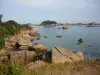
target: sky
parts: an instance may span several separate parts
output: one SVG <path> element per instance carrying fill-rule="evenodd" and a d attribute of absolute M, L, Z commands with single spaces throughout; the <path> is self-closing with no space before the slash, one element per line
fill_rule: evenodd
<path fill-rule="evenodd" d="M 84 23 L 93 22 L 100 23 L 100 0 L 0 0 L 0 14 L 3 14 L 3 21 L 12 20 L 14 20 L 18 22 L 19 23 L 29 23 L 38 24 L 45 20 L 53 20 L 58 22 L 59 23 L 81 23 L 79 22 Z"/>

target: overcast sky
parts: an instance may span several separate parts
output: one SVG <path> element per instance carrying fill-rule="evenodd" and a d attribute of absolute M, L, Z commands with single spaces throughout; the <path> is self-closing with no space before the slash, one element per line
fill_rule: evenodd
<path fill-rule="evenodd" d="M 44 20 L 54 20 L 60 23 L 75 23 L 79 22 L 86 23 L 93 21 L 99 23 L 100 23 L 100 0 L 0 0 L 0 14 L 3 14 L 3 21 L 12 20 L 14 20 L 20 23 L 40 23 Z"/>

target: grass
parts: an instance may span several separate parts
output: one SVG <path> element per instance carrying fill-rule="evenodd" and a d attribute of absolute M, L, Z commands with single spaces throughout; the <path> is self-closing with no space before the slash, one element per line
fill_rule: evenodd
<path fill-rule="evenodd" d="M 84 69 L 86 68 L 91 69 L 89 70 L 93 69 L 94 72 L 92 73 L 97 73 L 97 70 L 100 74 L 100 61 L 82 61 L 84 62 L 75 63 L 69 64 L 71 63 L 65 63 L 61 64 L 63 63 L 55 64 L 48 64 L 39 68 L 38 67 L 34 69 L 30 70 L 26 68 L 21 64 L 8 64 L 10 65 L 4 64 L 0 64 L 0 75 L 71 75 L 71 73 L 75 72 L 74 71 L 78 73 L 79 72 L 84 72 L 85 73 Z M 87 69 L 85 70 L 89 71 Z M 69 73 L 70 71 L 70 74 Z"/>

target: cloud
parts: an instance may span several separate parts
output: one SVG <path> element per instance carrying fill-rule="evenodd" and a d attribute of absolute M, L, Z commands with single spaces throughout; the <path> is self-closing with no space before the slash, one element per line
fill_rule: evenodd
<path fill-rule="evenodd" d="M 16 3 L 19 4 L 28 6 L 41 7 L 49 7 L 47 6 L 52 7 L 66 7 L 79 8 L 93 7 L 95 7 L 98 2 L 100 2 L 99 0 L 16 0 Z"/>

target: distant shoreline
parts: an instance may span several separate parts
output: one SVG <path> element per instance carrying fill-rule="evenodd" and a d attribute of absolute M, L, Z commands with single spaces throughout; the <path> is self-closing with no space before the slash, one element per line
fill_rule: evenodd
<path fill-rule="evenodd" d="M 75 24 L 65 24 L 61 25 L 59 24 L 47 25 L 35 24 L 30 24 L 30 26 L 65 26 L 63 25 L 70 26 L 88 26 L 88 24 L 81 25 Z M 93 26 L 98 27 L 99 26 L 100 28 L 100 24 L 97 24 Z"/>

